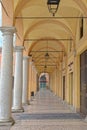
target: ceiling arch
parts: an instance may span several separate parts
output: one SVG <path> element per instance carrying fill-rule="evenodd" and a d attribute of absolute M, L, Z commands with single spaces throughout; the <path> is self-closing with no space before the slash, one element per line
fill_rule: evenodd
<path fill-rule="evenodd" d="M 66 31 L 69 35 L 69 38 L 71 36 L 73 40 L 73 43 L 75 43 L 74 40 L 75 40 L 74 35 L 72 31 L 68 26 L 68 25 L 65 24 L 60 21 L 52 20 L 50 20 L 50 22 L 47 20 L 42 20 L 44 21 L 40 21 L 36 23 L 28 29 L 24 37 L 24 39 L 26 39 L 28 34 L 29 34 L 33 31 L 35 30 L 33 29 L 37 29 L 40 25 L 43 26 L 43 25 L 48 23 L 49 24 L 53 24 L 53 28 L 56 24 L 57 28 L 59 26 L 61 26 L 65 32 L 66 35 Z M 56 39 L 56 38 L 53 37 L 53 39 L 57 40 Z M 34 43 L 31 44 L 34 45 L 35 45 L 35 41 Z M 28 49 L 31 50 L 31 47 Z M 58 38 L 58 34 L 56 34 L 57 36 Z M 41 39 L 41 38 L 42 37 L 38 38 Z M 23 44 L 24 46 L 24 41 Z M 75 45 L 74 44 L 74 46 L 75 46 Z"/>
<path fill-rule="evenodd" d="M 41 51 L 40 52 L 42 51 L 42 54 L 47 53 L 45 52 L 54 51 L 49 53 L 53 56 L 55 56 L 57 52 L 56 52 L 57 50 L 60 54 L 61 52 L 65 54 L 64 50 L 61 48 L 58 50 L 58 48 L 54 48 L 50 46 L 50 47 L 47 48 L 47 46 L 40 48 L 37 50 L 36 49 L 34 53 L 35 57 L 39 54 L 37 52 Z M 33 53 L 31 51 L 30 56 L 31 54 L 33 58 Z M 40 57 L 41 55 L 37 56 Z M 59 56 L 58 54 L 57 57 Z M 55 50 L 55 54 L 54 52 Z M 48 50 L 47 51 L 47 49 L 48 49 Z M 60 49 L 61 49 L 61 50 L 60 51 Z M 35 59 L 36 61 L 36 58 Z"/>
<path fill-rule="evenodd" d="M 27 4 L 32 0 L 26 0 L 22 1 L 24 0 L 19 0 L 17 3 L 16 8 L 15 6 L 15 11 L 14 16 L 16 16 L 20 13 L 21 13 L 22 10 L 26 5 Z M 87 9 L 85 4 L 83 0 L 78 1 L 80 0 L 73 0 L 80 8 L 84 13 L 86 17 L 87 15 Z M 62 1 L 63 0 L 61 0 L 61 1 Z"/>
<path fill-rule="evenodd" d="M 55 70 L 55 67 L 60 61 L 61 60 L 63 59 L 63 55 L 65 54 L 65 49 L 64 45 L 57 41 L 56 40 L 57 39 L 53 39 L 56 41 L 53 42 L 53 45 L 51 44 L 50 43 L 48 47 L 47 42 L 45 45 L 40 42 L 42 41 L 38 41 L 35 43 L 33 43 L 29 51 L 30 51 L 29 54 L 32 55 L 32 59 L 33 59 L 35 65 L 40 72 L 41 68 L 43 70 L 46 63 L 47 67 L 47 71 L 48 71 L 50 67 L 51 71 L 53 68 L 53 66 Z M 49 56 L 49 60 L 47 60 L 45 59 L 45 55 L 48 51 Z M 42 65 L 43 63 L 43 67 Z"/>
<path fill-rule="evenodd" d="M 57 38 L 66 38 L 66 39 L 71 37 L 73 40 L 73 45 L 75 50 L 76 32 L 76 30 L 78 22 L 78 19 L 74 19 L 72 23 L 72 19 L 68 19 L 64 18 L 65 17 L 79 17 L 79 14 L 81 14 L 85 16 L 87 16 L 87 4 L 84 3 L 87 1 L 79 0 L 61 0 L 58 12 L 56 13 L 56 17 L 63 17 L 62 19 L 38 19 L 30 18 L 30 20 L 22 19 L 24 17 L 34 17 L 34 15 L 37 17 L 51 17 L 51 15 L 48 11 L 46 2 L 40 0 L 34 1 L 36 0 L 16 0 L 16 2 L 14 1 L 14 3 L 16 3 L 14 6 L 14 19 L 15 26 L 19 19 L 16 19 L 15 17 L 22 17 L 21 19 L 23 22 L 23 40 L 24 38 L 23 44 L 27 50 L 27 52 L 28 56 L 31 52 L 33 50 L 37 51 L 38 50 L 45 50 L 46 48 L 46 47 L 43 43 L 42 39 L 54 39 L 53 43 L 51 42 L 49 49 L 50 50 L 57 50 L 58 52 L 58 49 L 63 50 L 67 56 L 68 50 L 68 40 L 66 45 L 63 43 L 66 43 L 62 40 L 57 42 Z M 35 56 L 40 57 L 35 61 L 38 62 L 40 65 L 40 62 L 44 61 L 46 59 L 41 59 L 41 56 L 44 56 L 45 53 L 41 53 L 43 54 L 33 54 L 33 58 Z M 57 57 L 57 63 L 64 58 L 62 54 L 59 54 L 59 60 Z M 31 41 L 29 45 L 28 42 L 25 42 L 25 39 L 36 39 L 36 41 Z M 51 56 L 55 57 L 57 55 L 50 52 Z M 50 66 L 48 69 L 52 69 Z M 47 32 L 47 36 L 46 33 L 46 31 Z M 41 69 L 41 67 L 38 68 Z M 87 18 L 86 21 L 87 23 Z M 47 31 L 46 30 L 47 28 Z M 57 46 L 59 47 L 56 47 Z M 52 61 L 51 62 L 52 64 Z"/>
<path fill-rule="evenodd" d="M 50 39 L 54 40 L 56 43 L 57 44 L 63 49 L 63 52 L 64 50 L 66 54 L 66 52 L 65 47 L 63 43 L 60 41 L 56 41 L 58 40 L 53 38 L 55 37 L 43 37 L 38 40 L 32 43 L 32 44 L 28 51 L 28 56 L 32 50 L 35 46 L 39 44 L 39 41 L 40 43 L 42 39 L 48 39 L 46 40 Z"/>
<path fill-rule="evenodd" d="M 74 35 L 72 31 L 68 25 L 58 20 L 42 20 L 40 21 L 39 21 L 33 25 L 29 28 L 27 30 L 24 36 L 24 40 L 27 36 L 27 34 L 28 34 L 33 30 L 39 26 L 44 24 L 48 24 L 46 23 L 50 24 L 51 23 L 57 26 L 58 25 L 60 25 L 63 29 L 64 27 L 65 31 L 69 32 L 74 40 Z"/>
<path fill-rule="evenodd" d="M 37 54 L 39 55 L 34 57 L 36 60 L 42 59 L 40 58 L 43 57 L 43 54 Z M 50 55 L 54 58 L 61 58 L 59 56 L 57 57 L 56 55 L 56 57 L 51 53 Z M 33 57 L 31 58 L 33 59 Z"/>

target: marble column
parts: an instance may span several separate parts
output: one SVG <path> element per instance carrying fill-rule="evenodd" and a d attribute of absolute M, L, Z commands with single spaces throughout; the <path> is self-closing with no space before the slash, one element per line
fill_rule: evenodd
<path fill-rule="evenodd" d="M 30 102 L 31 95 L 31 91 L 32 79 L 32 57 L 29 57 L 29 78 L 28 91 L 28 101 Z"/>
<path fill-rule="evenodd" d="M 22 104 L 27 105 L 28 103 L 28 84 L 29 70 L 29 56 L 24 56 L 23 59 L 23 86 L 22 99 Z"/>
<path fill-rule="evenodd" d="M 34 68 L 34 90 L 36 95 L 37 89 L 37 82 L 36 77 L 37 79 L 37 73 L 35 65 Z"/>
<path fill-rule="evenodd" d="M 24 110 L 22 106 L 22 96 L 23 82 L 23 51 L 24 47 L 22 46 L 17 46 L 14 48 L 15 54 L 16 52 L 15 66 L 14 82 L 13 99 L 12 112 L 23 112 Z"/>
<path fill-rule="evenodd" d="M 11 125 L 14 123 L 14 119 L 13 121 L 11 113 L 12 99 L 12 81 L 13 65 L 13 35 L 16 30 L 15 31 L 15 27 L 0 27 L 0 31 L 1 30 L 3 34 L 3 38 L 2 53 L 1 69 L 1 73 L 0 88 L 0 125 Z"/>
<path fill-rule="evenodd" d="M 31 63 L 32 67 L 31 70 L 32 68 L 31 72 L 32 70 L 31 75 L 32 73 L 31 78 L 32 76 L 31 81 L 32 79 L 31 84 L 31 102 L 33 100 L 35 92 L 34 94 L 34 63 L 32 61 L 32 65 Z"/>

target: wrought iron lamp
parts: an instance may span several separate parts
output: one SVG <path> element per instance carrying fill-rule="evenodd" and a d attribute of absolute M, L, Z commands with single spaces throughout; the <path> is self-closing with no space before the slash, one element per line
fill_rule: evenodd
<path fill-rule="evenodd" d="M 54 17 L 56 12 L 57 12 L 60 0 L 48 0 L 47 3 L 49 11 L 49 12 L 53 14 Z"/>
<path fill-rule="evenodd" d="M 48 51 L 45 55 L 45 59 L 49 59 L 49 56 Z"/>
<path fill-rule="evenodd" d="M 49 58 L 48 47 L 48 40 L 47 42 L 47 51 L 45 55 L 45 59 L 48 60 Z"/>
<path fill-rule="evenodd" d="M 44 73 L 46 73 L 47 67 L 47 65 L 44 65 Z"/>
<path fill-rule="evenodd" d="M 47 67 L 45 64 L 44 68 L 46 69 Z"/>

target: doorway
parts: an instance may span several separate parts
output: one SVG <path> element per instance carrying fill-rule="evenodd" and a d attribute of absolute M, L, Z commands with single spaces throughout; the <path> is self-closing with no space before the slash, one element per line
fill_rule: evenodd
<path fill-rule="evenodd" d="M 87 114 L 87 50 L 81 54 L 80 57 L 80 110 L 83 114 Z"/>
<path fill-rule="evenodd" d="M 65 76 L 63 76 L 63 100 L 65 100 Z"/>
<path fill-rule="evenodd" d="M 70 75 L 70 105 L 73 105 L 73 72 L 71 72 Z"/>
<path fill-rule="evenodd" d="M 46 88 L 46 76 L 44 75 L 43 74 L 40 78 L 40 88 Z"/>

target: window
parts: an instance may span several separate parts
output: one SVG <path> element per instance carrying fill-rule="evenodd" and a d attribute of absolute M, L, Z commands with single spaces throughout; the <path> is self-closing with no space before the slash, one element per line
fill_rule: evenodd
<path fill-rule="evenodd" d="M 82 17 L 80 20 L 80 40 L 83 36 L 83 25 L 84 21 Z"/>
<path fill-rule="evenodd" d="M 2 26 L 2 6 L 0 2 L 0 26 Z M 2 45 L 2 34 L 0 30 L 0 48 Z"/>

